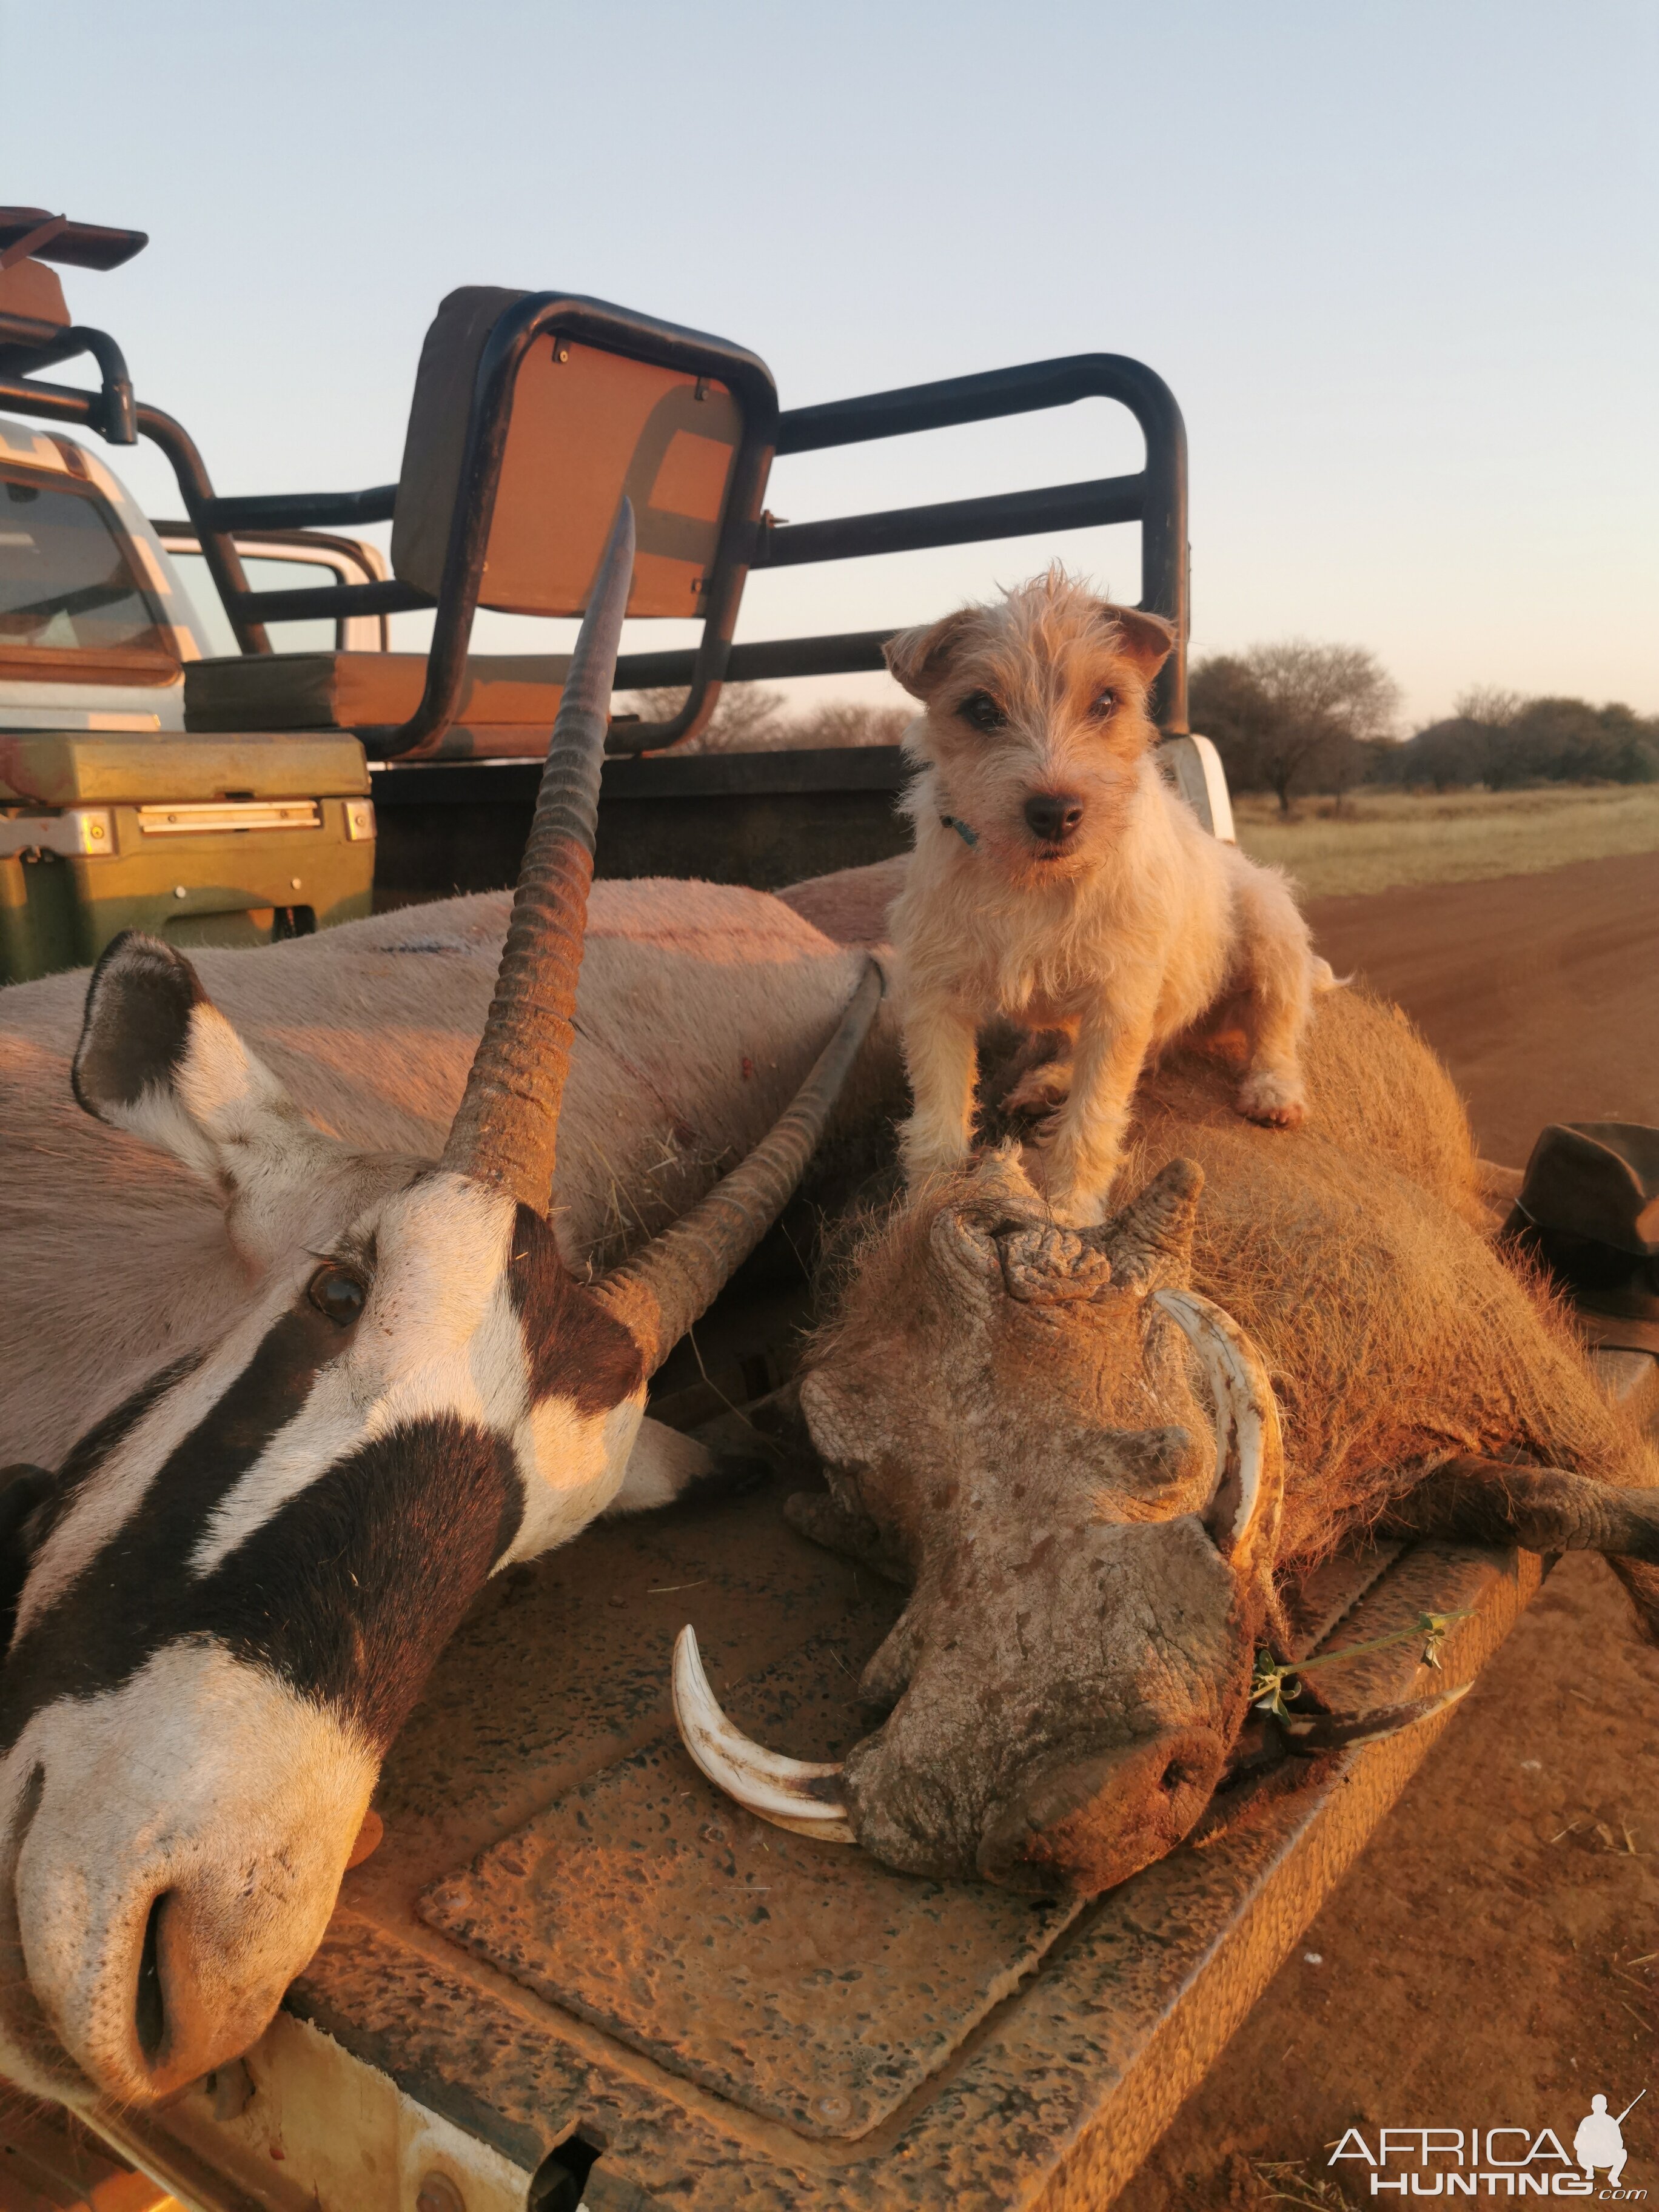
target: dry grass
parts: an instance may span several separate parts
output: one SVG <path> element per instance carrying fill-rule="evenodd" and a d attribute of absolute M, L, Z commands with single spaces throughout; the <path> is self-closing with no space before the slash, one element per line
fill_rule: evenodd
<path fill-rule="evenodd" d="M 1289 823 L 1280 818 L 1275 799 L 1252 794 L 1234 801 L 1240 844 L 1253 858 L 1284 866 L 1309 897 L 1369 893 L 1399 885 L 1456 881 L 1540 872 L 1581 860 L 1659 850 L 1659 787 L 1556 787 L 1508 793 L 1467 792 L 1437 795 L 1366 790 L 1350 795 L 1338 812 L 1332 799 L 1301 801 Z"/>

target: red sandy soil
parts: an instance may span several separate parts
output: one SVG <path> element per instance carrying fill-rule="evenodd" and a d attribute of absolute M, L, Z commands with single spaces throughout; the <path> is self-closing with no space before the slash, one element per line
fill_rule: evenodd
<path fill-rule="evenodd" d="M 1307 908 L 1320 947 L 1342 975 L 1352 972 L 1404 1006 L 1453 1072 L 1468 1101 L 1482 1152 L 1497 1162 L 1522 1166 L 1540 1127 L 1550 1121 L 1620 1120 L 1659 1124 L 1659 853 L 1583 862 L 1545 874 L 1397 889 L 1366 896 L 1314 901 Z"/>
<path fill-rule="evenodd" d="M 1434 2126 L 1550 2125 L 1566 2145 L 1599 2089 L 1615 2114 L 1645 2087 L 1650 2092 L 1626 2124 L 1626 2189 L 1659 2186 L 1659 1651 L 1637 1643 L 1623 1595 L 1601 1562 L 1581 1556 L 1565 1561 L 1516 1628 L 1376 1836 L 1121 2199 L 1121 2212 L 1318 2202 L 1311 2185 L 1336 2183 L 1353 2200 L 1372 2203 L 1364 2166 L 1326 2163 L 1347 2126 Z M 1659 1117 L 1659 855 L 1606 860 L 1526 878 L 1412 888 L 1310 906 L 1322 951 L 1407 1007 L 1455 1072 L 1486 1157 L 1519 1166 L 1547 1121 Z"/>

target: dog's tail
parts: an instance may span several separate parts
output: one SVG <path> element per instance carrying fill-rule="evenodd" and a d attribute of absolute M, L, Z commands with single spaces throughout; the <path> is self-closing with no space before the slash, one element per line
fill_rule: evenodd
<path fill-rule="evenodd" d="M 1338 978 L 1328 961 L 1316 954 L 1310 957 L 1310 975 L 1311 988 L 1316 994 L 1323 994 L 1347 987 L 1354 981 L 1353 974 Z"/>

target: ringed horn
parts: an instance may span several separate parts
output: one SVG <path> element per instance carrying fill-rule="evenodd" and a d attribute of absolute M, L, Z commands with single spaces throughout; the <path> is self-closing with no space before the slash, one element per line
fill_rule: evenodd
<path fill-rule="evenodd" d="M 1229 1527 L 1217 1540 L 1228 1553 L 1257 1528 L 1266 1509 L 1269 1527 L 1276 1527 L 1282 1467 L 1276 1408 L 1264 1364 L 1243 1334 L 1223 1310 L 1194 1293 L 1158 1293 L 1161 1303 L 1193 1340 L 1205 1366 L 1217 1413 L 1217 1490 L 1212 1512 L 1219 1505 Z M 702 1668 L 695 1632 L 688 1624 L 676 1640 L 672 1679 L 673 1705 L 681 1736 L 693 1760 L 709 1780 L 752 1814 L 795 1832 L 836 1842 L 856 1841 L 838 1785 L 841 1765 L 799 1761 L 766 1751 L 738 1733 L 717 1704 Z"/>
<path fill-rule="evenodd" d="M 541 1215 L 550 1211 L 560 1106 L 569 1062 L 611 695 L 634 570 L 634 510 L 623 498 L 593 582 L 556 719 L 488 1020 L 445 1146 L 444 1164 L 474 1179 L 496 1183 Z M 708 1305 L 787 1204 L 823 1130 L 884 993 L 883 975 L 873 961 L 867 964 L 838 1027 L 785 1113 L 751 1154 L 676 1224 L 586 1290 L 631 1332 L 647 1377 Z"/>

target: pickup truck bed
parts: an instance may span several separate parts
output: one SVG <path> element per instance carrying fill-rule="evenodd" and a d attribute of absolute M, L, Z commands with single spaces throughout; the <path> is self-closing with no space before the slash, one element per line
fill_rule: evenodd
<path fill-rule="evenodd" d="M 814 2212 L 1097 2209 L 1110 2202 L 1210 2064 L 1445 1724 L 1434 1721 L 1308 1771 L 1204 1847 L 1182 1849 L 1099 1901 L 1078 1906 L 897 1876 L 860 1854 L 786 1836 L 718 1797 L 678 1745 L 666 1696 L 671 1645 L 682 1622 L 695 1621 L 716 1689 L 741 1727 L 797 1756 L 835 1756 L 862 1732 L 855 1677 L 897 1612 L 899 1594 L 794 1534 L 781 1515 L 787 1472 L 750 1495 L 605 1528 L 492 1587 L 453 1643 L 392 1756 L 380 1794 L 386 1840 L 346 1884 L 326 1942 L 248 2066 L 242 2109 L 216 2119 L 213 2095 L 193 2093 L 156 2121 L 111 2121 L 109 2136 L 192 2202 L 218 2206 L 405 2205 L 428 2170 L 452 2177 L 470 2212 L 524 2205 L 541 2162 L 574 2134 L 591 2212 Z M 1465 1612 L 1433 1676 L 1407 1643 L 1355 1660 L 1344 1681 L 1357 1705 L 1385 1705 L 1472 1678 L 1500 1643 L 1542 1579 L 1538 1559 L 1434 1545 L 1337 1559 L 1309 1580 L 1298 1604 L 1309 1647 L 1334 1648 L 1411 1624 L 1421 1611 Z M 1607 1355 L 1609 1386 L 1654 1400 L 1655 1363 L 1643 1355 Z M 744 1317 L 726 1315 L 723 1344 L 742 1350 Z"/>

